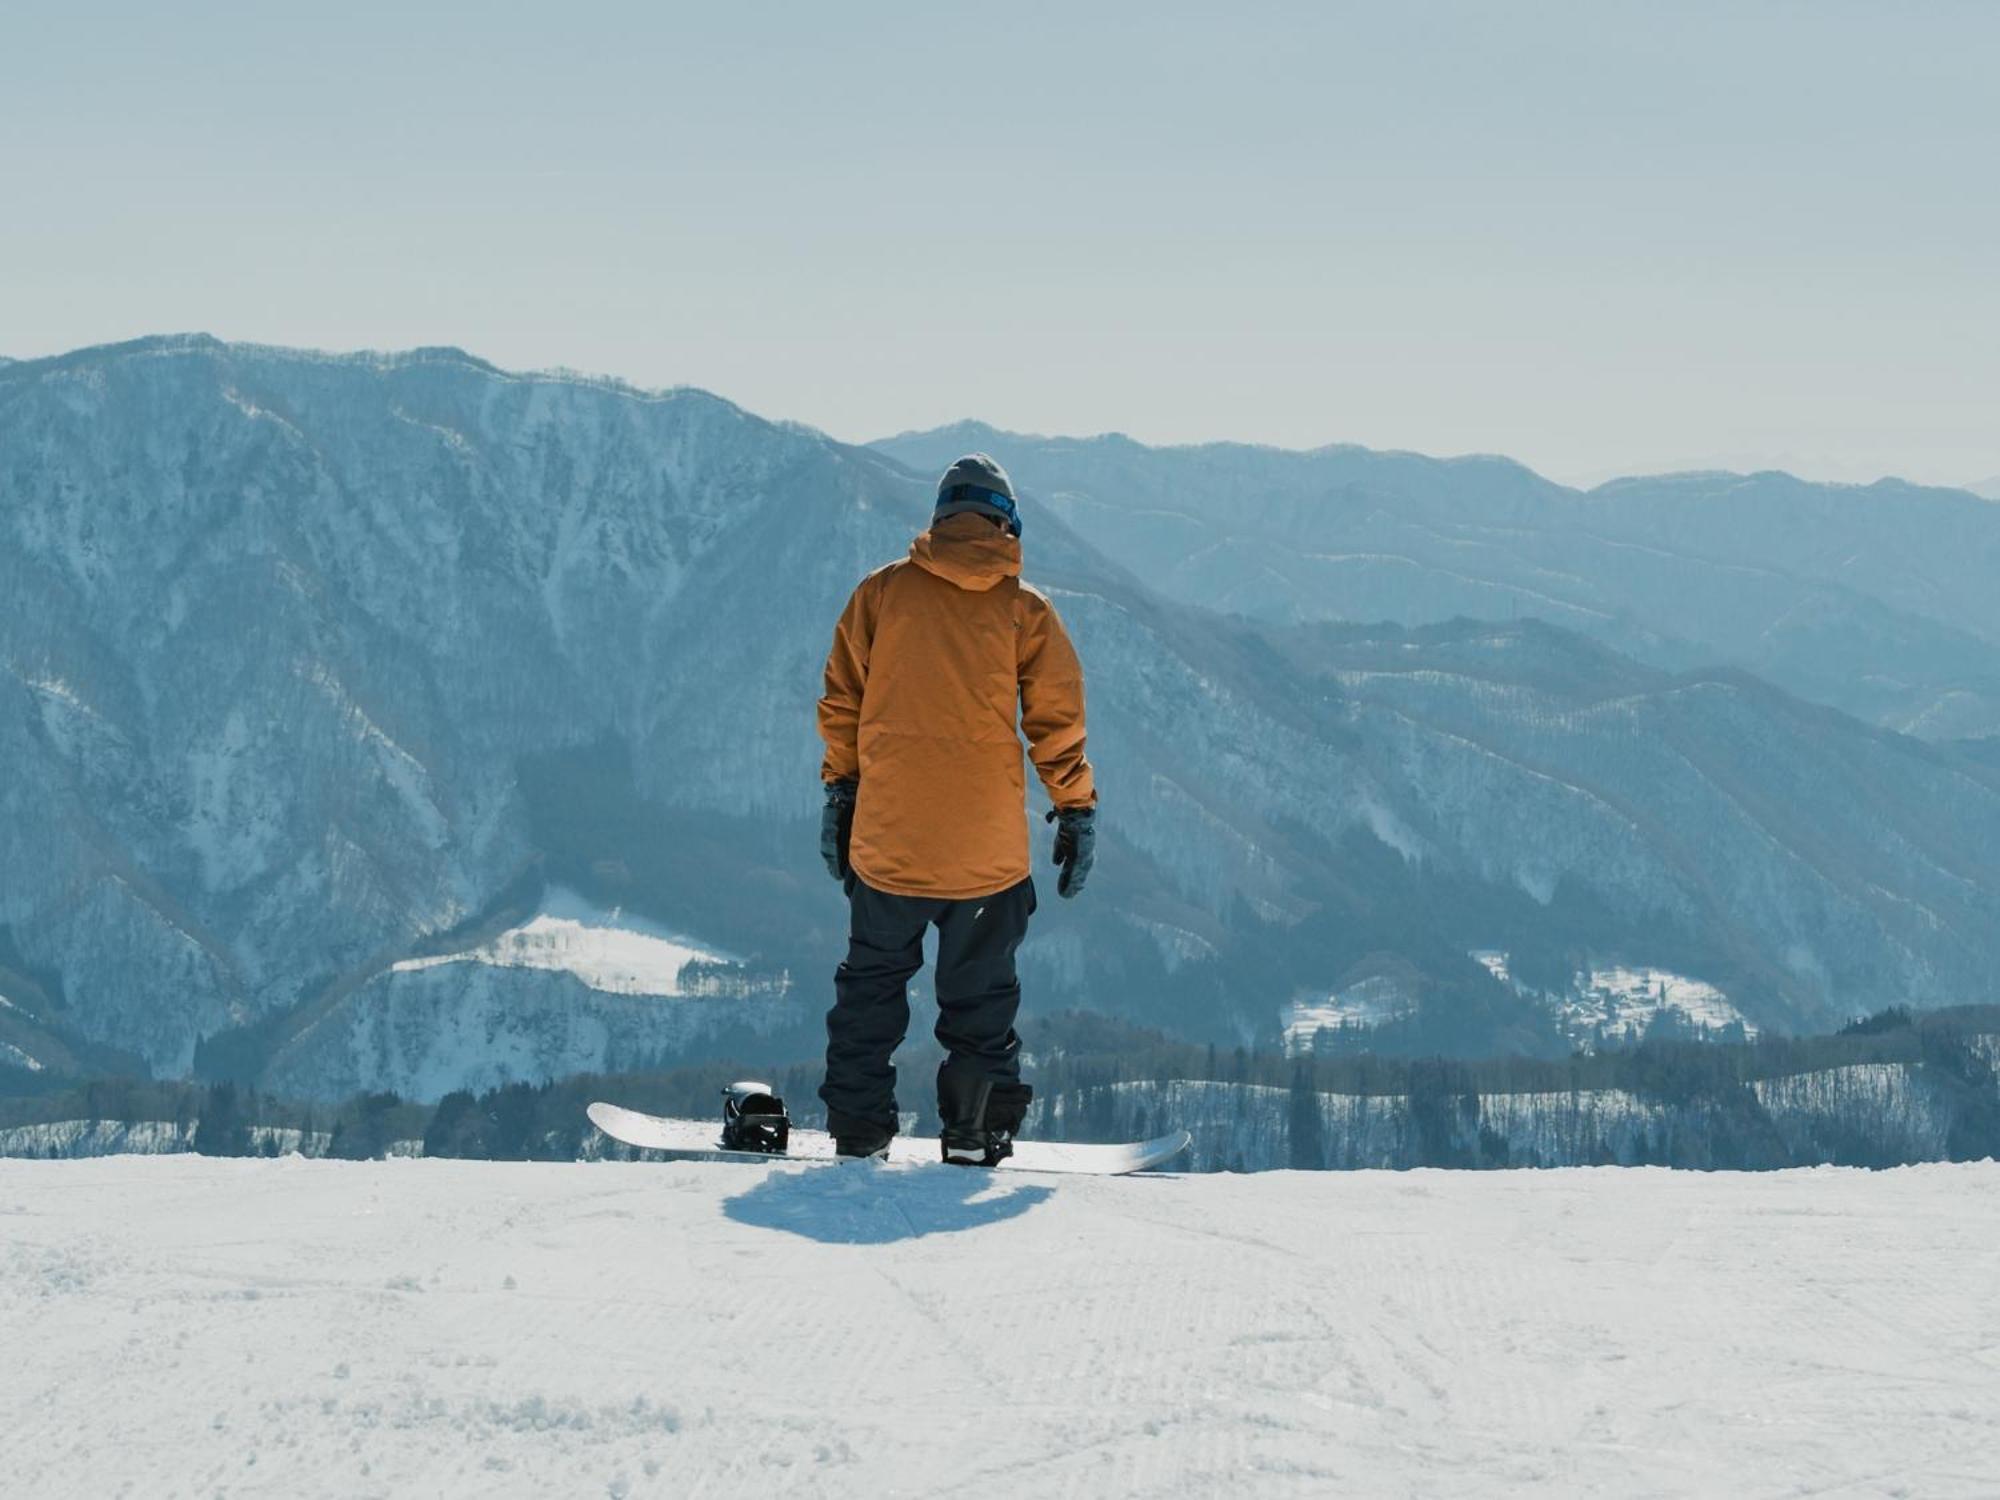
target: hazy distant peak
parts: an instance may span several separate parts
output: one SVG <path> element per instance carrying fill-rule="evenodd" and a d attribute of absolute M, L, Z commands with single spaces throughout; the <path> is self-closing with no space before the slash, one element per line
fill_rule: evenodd
<path fill-rule="evenodd" d="M 1602 482 L 1586 491 L 1592 495 L 1611 495 L 1640 488 L 1654 492 L 1678 490 L 1698 491 L 1708 493 L 1723 485 L 1765 477 L 1779 471 L 1761 471 L 1755 475 L 1724 469 L 1692 469 L 1616 477 Z"/>
<path fill-rule="evenodd" d="M 1148 444 L 1116 430 L 1083 436 L 1013 432 L 973 419 L 966 419 L 933 429 L 911 429 L 866 445 L 910 460 L 918 454 L 925 459 L 947 448 L 962 450 L 988 448 L 997 451 L 1027 447 L 1095 456 L 1114 455 L 1140 457 L 1228 459 L 1239 456 L 1303 463 L 1331 459 L 1468 468 L 1488 467 L 1503 469 L 1543 486 L 1570 490 L 1505 454 L 1477 453 L 1440 456 L 1411 450 L 1375 448 L 1345 441 L 1304 448 L 1226 438 L 1169 444 Z"/>
<path fill-rule="evenodd" d="M 1308 457 L 1327 456 L 1360 456 L 1388 460 L 1404 460 L 1456 468 L 1492 467 L 1509 470 L 1541 484 L 1574 492 L 1576 488 L 1549 478 L 1522 461 L 1505 454 L 1489 452 L 1474 452 L 1458 454 L 1435 454 L 1406 449 L 1381 449 L 1353 443 L 1342 442 L 1328 444 L 1309 450 L 1270 449 L 1278 453 L 1299 452 Z"/>
<path fill-rule="evenodd" d="M 1961 488 L 1921 483 L 1896 476 L 1886 476 L 1864 481 L 1821 480 L 1806 478 L 1784 469 L 1768 468 L 1755 470 L 1703 469 L 1628 476 L 1607 480 L 1586 492 L 1593 498 L 1613 498 L 1636 493 L 1669 498 L 1679 493 L 1704 499 L 1735 492 L 1766 497 L 1781 495 L 1830 497 L 1847 495 L 1899 500 L 1921 496 L 1953 504 L 1967 494 L 1978 495 L 1982 492 L 1970 486 Z M 1995 495 L 1985 498 L 2000 498 L 2000 477 L 1994 479 Z"/>
<path fill-rule="evenodd" d="M 1380 466 L 1411 465 L 1434 471 L 1498 474 L 1572 496 L 1611 496 L 1634 487 L 1714 494 L 1732 487 L 1864 492 L 1874 490 L 1904 494 L 1924 490 L 1946 493 L 1951 487 L 1921 484 L 1890 475 L 1868 480 L 1838 481 L 1811 479 L 1777 467 L 1740 468 L 1708 467 L 1637 473 L 1614 477 L 1594 485 L 1574 485 L 1555 480 L 1512 455 L 1495 452 L 1444 454 L 1339 441 L 1303 448 L 1225 438 L 1170 444 L 1145 443 L 1118 431 L 1091 435 L 1064 435 L 1012 432 L 972 418 L 943 427 L 910 430 L 868 445 L 906 457 L 950 444 L 993 449 L 1035 447 L 1058 453 L 1097 456 L 1113 453 L 1144 457 L 1226 459 L 1242 456 L 1283 461 L 1343 460 Z M 2000 499 L 2000 474 L 1964 489 L 1988 499 Z"/>
<path fill-rule="evenodd" d="M 968 452 L 1027 442 L 1040 443 L 1053 440 L 1044 435 L 1016 433 L 1000 429 L 976 419 L 966 418 L 940 427 L 907 429 L 893 435 L 865 442 L 862 446 L 870 448 L 888 448 L 905 443 L 954 443 Z"/>
<path fill-rule="evenodd" d="M 970 439 L 994 436 L 1006 437 L 1015 435 L 996 428 L 989 424 L 973 418 L 965 418 L 933 429 L 908 428 L 895 436 L 902 437 L 925 435 L 935 436 L 950 435 L 962 435 Z"/>

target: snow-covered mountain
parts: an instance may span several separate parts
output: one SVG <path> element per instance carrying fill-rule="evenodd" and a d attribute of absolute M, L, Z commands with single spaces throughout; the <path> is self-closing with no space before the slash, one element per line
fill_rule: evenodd
<path fill-rule="evenodd" d="M 1434 622 L 1456 617 L 1544 619 L 1670 669 L 1731 664 L 1870 721 L 1935 740 L 2000 733 L 2000 510 L 1963 492 L 1886 480 L 1866 486 L 1809 483 L 1781 473 L 1697 473 L 1615 481 L 1586 493 L 1557 485 L 1502 457 L 1437 458 L 1339 445 L 1305 453 L 1228 443 L 1154 449 L 1116 435 L 1085 439 L 1031 437 L 967 423 L 886 439 L 875 446 L 925 470 L 972 446 L 1007 453 L 1012 475 L 1091 541 L 1120 552 L 1166 593 L 1192 603 L 1274 619 Z"/>
<path fill-rule="evenodd" d="M 771 580 L 827 601 L 903 527 L 884 522 L 872 547 L 843 518 L 914 494 L 884 463 L 843 459 L 822 439 L 767 424 L 700 392 L 646 395 L 571 379 L 515 380 L 455 352 L 333 359 L 177 337 L 10 367 L 0 388 L 0 659 L 0 756 L 13 770 L 0 794 L 10 836 L 0 878 L 10 998 L 40 1019 L 173 1071 L 189 1066 L 198 1037 L 370 983 L 431 936 L 477 920 L 520 883 L 540 854 L 521 787 L 525 759 L 605 741 L 644 747 L 627 765 L 630 792 L 663 805 L 805 818 L 813 797 L 808 725 L 820 630 L 742 629 L 762 610 L 785 614 Z M 601 1008 L 629 1003 L 578 984 L 575 999 Z M 555 975 L 523 969 L 524 989 L 548 991 Z M 445 981 L 394 976 L 380 990 Z M 711 939 L 742 951 L 741 932 Z"/>
<path fill-rule="evenodd" d="M 0 765 L 0 1043 L 47 1066 L 203 1067 L 311 1093 L 389 1086 L 421 1093 L 709 1049 L 810 1050 L 844 913 L 814 851 L 817 749 L 810 713 L 831 620 L 853 583 L 924 524 L 933 476 L 691 391 L 649 392 L 569 376 L 508 374 L 454 350 L 334 357 L 175 336 L 0 369 Z M 1408 1046 L 1563 1048 L 1562 1020 L 1536 999 L 1585 967 L 1655 968 L 1711 987 L 1758 1026 L 1823 1022 L 1885 1005 L 1993 999 L 2000 974 L 2000 768 L 1807 706 L 1739 672 L 1675 676 L 1538 621 L 1375 628 L 1230 620 L 1161 595 L 1163 525 L 1076 532 L 1089 507 L 1029 502 L 1028 572 L 1055 596 L 1085 655 L 1105 808 L 1101 872 L 1081 903 L 1046 902 L 1022 961 L 1039 1002 L 1109 1009 L 1201 1036 L 1276 1041 L 1287 1007 L 1399 960 L 1416 976 Z M 713 955 L 699 985 L 654 992 L 592 982 L 632 936 Z M 1507 951 L 1527 990 L 1497 981 L 1472 951 Z M 1538 506 L 1550 488 L 1517 471 L 1507 484 Z M 553 942 L 567 920 L 599 935 Z"/>

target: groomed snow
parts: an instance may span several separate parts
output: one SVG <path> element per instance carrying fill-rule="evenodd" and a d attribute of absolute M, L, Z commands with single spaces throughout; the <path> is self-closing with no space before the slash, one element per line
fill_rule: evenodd
<path fill-rule="evenodd" d="M 655 1496 L 1992 1495 L 2000 1483 L 2000 1165 L 1736 1175 L 1611 1169 L 1475 1174 L 1315 1174 L 1038 1181 L 918 1168 L 118 1159 L 0 1164 L 0 1470 L 20 1496 Z"/>

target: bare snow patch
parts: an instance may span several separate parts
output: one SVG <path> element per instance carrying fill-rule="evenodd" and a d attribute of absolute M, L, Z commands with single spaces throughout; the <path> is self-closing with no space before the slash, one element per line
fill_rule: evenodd
<path fill-rule="evenodd" d="M 1406 1017 L 1415 1009 L 1415 999 L 1404 980 L 1394 973 L 1378 972 L 1356 980 L 1324 997 L 1296 997 L 1281 1014 L 1285 1050 L 1289 1053 L 1310 1052 L 1317 1033 L 1324 1028 L 1371 1028 Z"/>
<path fill-rule="evenodd" d="M 1739 1028 L 1744 1039 L 1754 1038 L 1758 1031 L 1717 987 L 1705 981 L 1652 966 L 1609 965 L 1578 971 L 1565 992 L 1537 991 L 1514 976 L 1510 951 L 1494 948 L 1471 949 L 1468 956 L 1516 994 L 1535 997 L 1552 1007 L 1565 1031 L 1582 1044 L 1637 1041 L 1663 1017 L 1693 1031 L 1720 1033 Z"/>
<path fill-rule="evenodd" d="M 1218 952 L 1214 944 L 1191 929 L 1173 923 L 1129 914 L 1125 919 L 1152 939 L 1168 973 L 1172 973 L 1185 964 L 1214 958 Z"/>
<path fill-rule="evenodd" d="M 392 972 L 414 972 L 460 962 L 566 972 L 592 988 L 610 994 L 676 996 L 692 993 L 681 981 L 690 963 L 727 964 L 732 960 L 619 908 L 604 909 L 568 889 L 552 886 L 534 918 L 475 947 L 459 952 L 403 960 L 392 966 Z"/>
<path fill-rule="evenodd" d="M 1412 829 L 1377 797 L 1370 794 L 1362 796 L 1358 805 L 1359 815 L 1370 831 L 1379 841 L 1397 852 L 1407 862 L 1419 861 L 1425 853 L 1423 841 Z"/>
<path fill-rule="evenodd" d="M 225 386 L 222 393 L 227 402 L 253 421 L 271 422 L 304 443 L 304 438 L 295 425 L 274 411 L 260 405 L 233 387 Z"/>
<path fill-rule="evenodd" d="M 1721 1031 L 1739 1027 L 1747 1039 L 1757 1032 L 1719 989 L 1701 980 L 1657 968 L 1614 966 L 1592 969 L 1578 975 L 1571 995 L 1559 1006 L 1569 1028 L 1619 1041 L 1637 1040 L 1664 1013 L 1699 1031 Z"/>

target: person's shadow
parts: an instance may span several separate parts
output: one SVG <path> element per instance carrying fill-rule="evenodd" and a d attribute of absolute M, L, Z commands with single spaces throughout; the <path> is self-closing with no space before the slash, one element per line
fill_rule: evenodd
<path fill-rule="evenodd" d="M 883 1244 L 935 1234 L 961 1232 L 1019 1217 L 1051 1196 L 1049 1186 L 1006 1181 L 1002 1175 L 975 1168 L 934 1165 L 889 1167 L 869 1162 L 769 1170 L 756 1185 L 725 1201 L 724 1214 L 736 1222 L 828 1243 Z"/>

